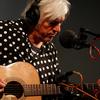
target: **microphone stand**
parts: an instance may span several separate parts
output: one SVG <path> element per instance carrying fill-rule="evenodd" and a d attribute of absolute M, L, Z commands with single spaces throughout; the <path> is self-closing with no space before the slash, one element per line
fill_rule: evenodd
<path fill-rule="evenodd" d="M 100 34 L 97 34 L 92 32 L 88 29 L 82 28 L 80 28 L 80 32 L 90 33 L 88 34 L 92 35 L 96 37 L 100 37 Z"/>

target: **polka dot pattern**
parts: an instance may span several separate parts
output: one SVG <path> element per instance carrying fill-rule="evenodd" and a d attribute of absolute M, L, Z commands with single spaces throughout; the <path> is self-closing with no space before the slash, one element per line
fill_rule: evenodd
<path fill-rule="evenodd" d="M 8 21 L 10 20 L 2 21 L 1 19 L 0 24 L 0 65 L 7 65 L 11 63 L 13 63 L 17 61 L 25 61 L 31 63 L 36 69 L 40 76 L 41 82 L 42 83 L 53 83 L 55 80 L 55 75 L 59 74 L 60 73 L 60 69 L 58 67 L 59 65 L 57 55 L 58 52 L 56 50 L 53 43 L 48 43 L 50 44 L 44 45 L 40 48 L 42 49 L 38 49 L 34 47 L 32 47 L 32 46 L 28 40 L 27 38 L 27 34 L 25 32 L 23 27 L 24 25 L 22 20 L 21 19 L 14 21 L 15 20 Z"/>

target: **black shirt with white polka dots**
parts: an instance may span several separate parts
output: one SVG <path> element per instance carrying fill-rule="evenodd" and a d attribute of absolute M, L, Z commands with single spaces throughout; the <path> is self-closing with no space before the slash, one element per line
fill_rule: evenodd
<path fill-rule="evenodd" d="M 55 76 L 59 74 L 61 70 L 57 67 L 59 66 L 57 54 L 58 53 L 53 43 L 50 43 L 42 46 L 41 49 L 38 49 L 32 46 L 28 40 L 27 35 L 23 27 L 24 26 L 23 21 L 24 20 L 19 19 L 17 20 L 10 20 L 0 21 L 0 65 L 4 65 L 4 66 L 8 65 L 17 61 L 23 61 L 31 63 L 36 69 L 40 75 L 41 83 L 54 83 L 55 79 Z"/>

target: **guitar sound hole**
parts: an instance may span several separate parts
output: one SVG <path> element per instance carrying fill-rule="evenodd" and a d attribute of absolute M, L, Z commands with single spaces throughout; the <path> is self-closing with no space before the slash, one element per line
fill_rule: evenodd
<path fill-rule="evenodd" d="M 20 83 L 19 83 L 15 81 L 11 81 L 10 83 L 9 81 L 4 89 L 4 93 L 7 95 L 13 95 L 17 97 L 18 98 L 20 98 L 22 95 L 24 91 L 24 90 Z"/>

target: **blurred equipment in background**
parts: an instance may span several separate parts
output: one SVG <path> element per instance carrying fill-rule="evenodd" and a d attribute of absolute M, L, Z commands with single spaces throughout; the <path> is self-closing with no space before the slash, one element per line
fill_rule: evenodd
<path fill-rule="evenodd" d="M 64 93 L 64 97 L 66 97 L 66 99 L 71 100 L 100 100 L 100 97 L 99 99 L 100 95 L 100 89 L 99 84 L 100 86 L 100 80 L 98 81 L 96 82 L 98 83 L 84 83 L 83 81 L 83 77 L 82 73 L 79 72 L 79 71 L 71 70 L 73 71 L 69 71 L 65 73 L 65 74 L 58 78 L 58 85 L 60 85 L 62 93 Z M 79 76 L 80 78 L 79 83 L 71 82 L 69 80 L 71 75 L 75 75 L 74 74 Z"/>
<path fill-rule="evenodd" d="M 97 87 L 98 88 L 95 88 L 93 92 L 95 94 L 95 98 L 96 97 L 100 100 L 100 79 L 97 79 L 96 83 Z"/>

